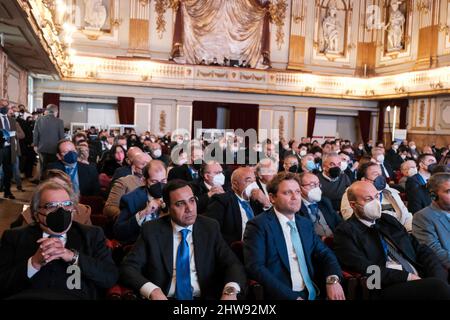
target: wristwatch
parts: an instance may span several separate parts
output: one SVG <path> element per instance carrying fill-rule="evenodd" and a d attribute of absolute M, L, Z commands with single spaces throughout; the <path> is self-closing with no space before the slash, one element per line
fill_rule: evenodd
<path fill-rule="evenodd" d="M 227 288 L 226 286 L 223 292 L 223 294 L 228 295 L 236 295 L 240 292 L 237 289 L 231 286 L 227 286 Z"/>
<path fill-rule="evenodd" d="M 336 275 L 331 275 L 326 278 L 326 284 L 328 285 L 337 284 L 335 283 L 340 283 L 340 278 Z"/>
<path fill-rule="evenodd" d="M 68 249 L 73 252 L 73 257 L 70 263 L 73 265 L 77 265 L 78 264 L 79 252 L 77 250 L 73 249 Z"/>

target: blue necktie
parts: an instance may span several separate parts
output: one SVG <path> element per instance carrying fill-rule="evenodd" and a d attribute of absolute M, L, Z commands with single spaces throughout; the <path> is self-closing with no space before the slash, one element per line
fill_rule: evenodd
<path fill-rule="evenodd" d="M 301 274 L 303 278 L 305 285 L 308 291 L 308 300 L 314 300 L 316 296 L 316 292 L 312 281 L 309 274 L 304 253 L 302 243 L 296 226 L 295 221 L 289 221 L 288 224 L 290 228 L 291 241 L 292 241 L 297 258 L 300 269 Z"/>
<path fill-rule="evenodd" d="M 248 220 L 250 220 L 254 218 L 254 214 L 252 209 L 251 207 L 247 201 L 243 201 L 238 198 L 238 200 L 241 205 L 245 211 L 247 216 Z"/>
<path fill-rule="evenodd" d="M 315 220 L 313 222 L 319 221 L 319 211 L 318 204 L 316 203 L 312 203 L 308 206 L 311 212 L 311 214 L 314 218 Z"/>
<path fill-rule="evenodd" d="M 186 239 L 189 231 L 191 231 L 187 229 L 181 229 L 182 239 L 178 247 L 176 265 L 176 279 L 175 298 L 178 300 L 193 300 L 193 294 L 191 285 L 190 270 L 190 265 L 189 246 Z"/>

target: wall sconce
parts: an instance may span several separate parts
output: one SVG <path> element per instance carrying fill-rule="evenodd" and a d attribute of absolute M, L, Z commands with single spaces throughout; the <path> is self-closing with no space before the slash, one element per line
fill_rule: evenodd
<path fill-rule="evenodd" d="M 147 81 L 151 79 L 151 75 L 147 74 L 143 74 L 142 76 L 141 74 L 141 80 L 143 81 Z"/>
<path fill-rule="evenodd" d="M 394 89 L 396 93 L 401 94 L 401 93 L 405 93 L 406 91 L 404 87 L 405 86 L 400 86 L 402 87 L 397 87 Z"/>
<path fill-rule="evenodd" d="M 440 23 L 439 26 L 439 32 L 446 32 L 444 33 L 449 34 L 449 32 L 450 26 L 445 24 Z"/>
<path fill-rule="evenodd" d="M 90 71 L 86 71 L 86 77 L 89 78 L 97 78 L 97 76 L 98 74 L 96 70 L 88 70 Z"/>

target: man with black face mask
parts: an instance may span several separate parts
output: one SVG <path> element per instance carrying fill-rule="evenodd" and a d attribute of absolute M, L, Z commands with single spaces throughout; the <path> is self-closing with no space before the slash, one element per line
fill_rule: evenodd
<path fill-rule="evenodd" d="M 59 161 L 48 164 L 48 169 L 57 169 L 65 172 L 70 176 L 73 187 L 76 192 L 83 196 L 90 196 L 99 194 L 100 190 L 98 175 L 98 172 L 95 166 L 91 164 L 87 164 L 77 161 L 78 155 L 74 144 L 69 140 L 60 140 L 57 145 L 57 157 Z"/>
<path fill-rule="evenodd" d="M 125 244 L 130 244 L 134 243 L 139 235 L 141 227 L 145 222 L 157 219 L 161 215 L 162 211 L 165 206 L 162 197 L 162 192 L 163 188 L 167 182 L 167 172 L 164 163 L 158 160 L 152 160 L 144 167 L 143 172 L 146 184 L 123 196 L 120 201 L 120 212 L 114 225 L 113 231 L 115 238 Z"/>
<path fill-rule="evenodd" d="M 386 179 L 382 174 L 381 167 L 377 163 L 371 162 L 362 164 L 358 171 L 358 178 L 362 181 L 367 181 L 372 183 L 379 192 L 380 201 L 383 213 L 389 214 L 396 218 L 405 228 L 410 233 L 412 229 L 412 215 L 408 210 L 401 199 L 398 191 L 392 188 L 386 183 Z M 349 219 L 353 213 L 353 209 L 348 200 L 347 190 L 342 198 L 341 207 L 341 214 L 344 219 Z"/>
<path fill-rule="evenodd" d="M 351 184 L 349 177 L 345 174 L 341 172 L 341 159 L 337 153 L 328 153 L 323 156 L 323 170 L 319 175 L 318 173 L 319 180 L 322 186 L 322 191 L 323 195 L 331 200 L 334 210 L 340 211 L 340 205 L 342 197 L 346 190 Z"/>
<path fill-rule="evenodd" d="M 190 149 L 191 153 L 190 154 L 190 159 L 189 164 L 185 164 L 175 167 L 169 171 L 168 180 L 169 181 L 176 179 L 180 179 L 188 182 L 193 181 L 198 181 L 200 177 L 200 169 L 203 163 L 203 151 L 200 145 L 193 145 Z M 172 156 L 172 160 L 174 160 L 173 155 Z"/>
<path fill-rule="evenodd" d="M 431 204 L 431 198 L 427 187 L 427 183 L 435 166 L 437 165 L 437 162 L 435 156 L 431 154 L 421 154 L 417 160 L 418 173 L 408 178 L 405 185 L 405 189 L 407 197 L 408 203 L 408 208 L 411 213 L 415 213 Z"/>
<path fill-rule="evenodd" d="M 15 228 L 5 231 L 1 240 L 0 253 L 0 298 L 9 297 L 19 299 L 94 299 L 99 298 L 100 289 L 107 289 L 113 286 L 118 278 L 118 271 L 112 259 L 110 250 L 105 245 L 105 238 L 101 228 L 79 224 L 71 219 L 77 202 L 77 195 L 64 185 L 49 181 L 38 186 L 31 200 L 31 210 L 35 223 L 22 228 Z"/>

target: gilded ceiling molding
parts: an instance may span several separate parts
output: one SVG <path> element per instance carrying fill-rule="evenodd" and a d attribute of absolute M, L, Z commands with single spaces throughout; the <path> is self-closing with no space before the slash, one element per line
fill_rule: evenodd
<path fill-rule="evenodd" d="M 277 26 L 276 38 L 276 42 L 280 51 L 284 42 L 284 32 L 283 28 L 285 24 L 286 14 L 286 10 L 288 5 L 286 0 L 274 0 L 270 2 L 268 9 L 270 14 L 271 22 Z"/>

